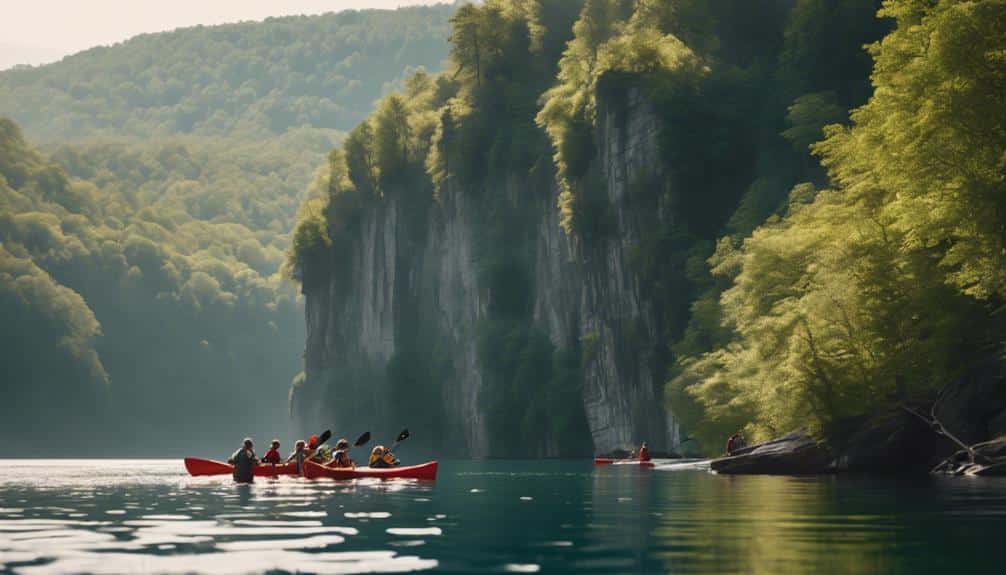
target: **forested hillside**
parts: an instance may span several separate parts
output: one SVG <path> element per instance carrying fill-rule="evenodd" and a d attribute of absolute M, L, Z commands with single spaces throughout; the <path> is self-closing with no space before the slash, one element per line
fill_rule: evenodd
<path fill-rule="evenodd" d="M 413 77 L 402 94 L 387 97 L 332 155 L 318 195 L 307 199 L 293 241 L 290 266 L 309 297 L 308 372 L 301 391 L 314 399 L 379 412 L 387 397 L 434 416 L 422 420 L 429 434 L 455 438 L 462 429 L 469 452 L 503 455 L 580 453 L 588 432 L 598 448 L 660 435 L 640 401 L 666 402 L 684 432 L 712 452 L 737 428 L 759 438 L 805 426 L 826 439 L 840 438 L 850 425 L 909 398 L 934 391 L 1002 346 L 1003 229 L 1003 1 L 826 0 L 694 1 L 588 0 L 574 10 L 570 2 L 492 0 L 460 9 L 452 19 L 450 68 L 442 75 Z M 552 241 L 546 226 L 562 224 L 572 263 L 557 277 L 543 272 L 565 248 Z M 603 402 L 622 402 L 637 421 L 614 434 L 622 415 L 605 415 Z M 439 250 L 475 258 L 475 270 L 437 259 Z M 472 309 L 454 311 L 437 293 L 469 298 Z M 385 382 L 363 402 L 356 399 L 362 380 Z M 441 301 L 441 318 L 423 313 L 431 302 Z M 339 330 L 347 321 L 363 332 Z M 548 294 L 572 282 L 559 298 Z M 474 401 L 479 416 L 464 415 Z"/>
<path fill-rule="evenodd" d="M 297 208 L 327 150 L 371 108 L 374 100 L 419 68 L 437 69 L 446 55 L 448 5 L 392 11 L 369 11 L 278 19 L 141 36 L 111 47 L 92 49 L 52 65 L 0 72 L 0 118 L 3 128 L 0 149 L 0 242 L 3 250 L 5 387 L 13 397 L 4 410 L 3 437 L 16 439 L 31 453 L 67 454 L 64 443 L 27 448 L 42 424 L 55 435 L 71 434 L 82 441 L 73 451 L 140 456 L 152 448 L 213 454 L 246 434 L 285 435 L 288 431 L 287 385 L 302 366 L 303 318 L 296 301 L 296 287 L 279 274 Z"/>
<path fill-rule="evenodd" d="M 109 47 L 94 48 L 46 66 L 21 68 L 0 73 L 0 114 L 14 118 L 31 137 L 45 141 L 91 139 L 97 134 L 114 137 L 132 136 L 144 139 L 190 133 L 214 137 L 229 135 L 251 138 L 283 133 L 299 127 L 347 131 L 371 111 L 374 100 L 404 78 L 411 67 L 438 68 L 446 52 L 447 20 L 453 8 L 446 4 L 393 11 L 351 11 L 314 16 L 287 17 L 220 26 L 187 28 L 167 33 L 145 34 Z"/>
<path fill-rule="evenodd" d="M 3 348 L 10 401 L 4 409 L 3 436 L 27 445 L 41 422 L 82 442 L 80 452 L 98 452 L 100 444 L 115 440 L 117 452 L 140 454 L 142 445 L 158 447 L 205 441 L 234 431 L 235 424 L 259 430 L 264 420 L 275 426 L 283 421 L 285 396 L 281 384 L 297 367 L 297 308 L 292 290 L 285 289 L 277 272 L 275 238 L 266 230 L 262 239 L 244 225 L 194 218 L 183 203 L 200 199 L 118 180 L 104 188 L 69 176 L 62 167 L 30 148 L 14 123 L 0 119 L 0 229 L 2 233 L 2 286 L 5 323 Z M 198 162 L 181 151 L 172 159 L 180 168 Z M 35 447 L 34 453 L 59 453 L 61 445 Z M 174 424 L 182 412 L 194 422 L 181 428 Z M 150 169 L 142 157 L 133 157 L 133 169 Z M 72 162 L 86 161 L 86 154 L 67 158 Z M 269 410 L 255 409 L 264 402 L 275 406 Z"/>

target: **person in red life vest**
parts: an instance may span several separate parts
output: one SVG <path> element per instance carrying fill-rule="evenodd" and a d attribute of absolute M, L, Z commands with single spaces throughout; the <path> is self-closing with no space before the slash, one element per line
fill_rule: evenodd
<path fill-rule="evenodd" d="M 305 451 L 305 457 L 308 459 L 312 459 L 316 455 L 319 445 L 320 441 L 320 437 L 317 435 L 311 435 L 308 439 Z"/>
<path fill-rule="evenodd" d="M 640 447 L 638 457 L 640 461 L 646 462 L 651 460 L 651 457 L 646 442 L 643 442 Z"/>
<path fill-rule="evenodd" d="M 281 456 L 279 452 L 280 442 L 277 438 L 271 441 L 271 446 L 261 460 L 262 463 L 267 464 L 279 464 L 281 461 Z"/>

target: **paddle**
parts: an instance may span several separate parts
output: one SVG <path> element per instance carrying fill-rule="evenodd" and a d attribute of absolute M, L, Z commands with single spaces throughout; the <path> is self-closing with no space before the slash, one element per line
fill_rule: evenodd
<path fill-rule="evenodd" d="M 394 451 L 401 442 L 410 437 L 409 430 L 406 428 L 400 432 L 392 446 L 389 451 L 395 452 Z"/>
<path fill-rule="evenodd" d="M 325 443 L 333 436 L 331 430 L 326 430 L 319 436 L 319 440 L 315 446 L 311 456 L 314 457 Z"/>
<path fill-rule="evenodd" d="M 359 447 L 364 445 L 370 441 L 371 435 L 369 431 L 361 435 L 356 441 L 353 445 L 353 447 Z"/>
<path fill-rule="evenodd" d="M 360 447 L 364 445 L 370 441 L 371 437 L 371 432 L 367 431 L 360 436 L 352 445 L 351 447 Z M 348 456 L 348 448 L 347 450 L 347 458 Z"/>

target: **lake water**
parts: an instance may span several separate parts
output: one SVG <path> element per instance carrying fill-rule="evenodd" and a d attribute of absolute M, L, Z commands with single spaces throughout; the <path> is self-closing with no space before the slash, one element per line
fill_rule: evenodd
<path fill-rule="evenodd" d="M 295 479 L 259 480 L 252 486 L 236 486 L 228 478 L 189 478 L 178 460 L 23 460 L 6 462 L 0 481 L 0 571 L 29 575 L 79 573 L 235 573 L 290 572 L 341 573 L 433 571 L 441 572 L 646 573 L 960 573 L 978 569 L 1002 572 L 999 547 L 1006 539 L 1006 480 L 970 478 L 928 478 L 896 480 L 837 477 L 809 478 L 716 476 L 702 470 L 635 469 L 624 466 L 596 468 L 588 461 L 442 461 L 437 482 L 361 480 L 346 482 Z"/>

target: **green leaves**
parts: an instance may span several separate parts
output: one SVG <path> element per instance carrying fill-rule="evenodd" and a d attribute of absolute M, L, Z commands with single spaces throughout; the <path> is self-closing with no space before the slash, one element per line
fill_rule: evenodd
<path fill-rule="evenodd" d="M 820 92 L 801 95 L 788 109 L 786 120 L 789 128 L 781 133 L 791 144 L 801 152 L 806 152 L 810 146 L 823 138 L 823 126 L 839 123 L 845 120 L 847 114 L 846 110 L 837 103 L 837 96 L 832 92 Z"/>
<path fill-rule="evenodd" d="M 213 143 L 165 142 L 142 146 L 96 144 L 59 149 L 55 154 L 71 170 L 92 181 L 78 180 L 59 164 L 29 148 L 11 122 L 0 119 L 0 292 L 7 330 L 0 337 L 0 356 L 10 369 L 12 404 L 33 417 L 26 421 L 15 413 L 4 412 L 4 435 L 13 438 L 32 433 L 39 420 L 73 429 L 84 443 L 120 428 L 127 435 L 146 425 L 163 425 L 181 409 L 203 423 L 177 433 L 206 436 L 214 427 L 234 425 L 243 415 L 224 423 L 207 416 L 233 400 L 227 396 L 237 381 L 250 390 L 267 393 L 278 377 L 287 378 L 297 363 L 299 332 L 293 290 L 278 273 L 287 237 L 277 235 L 292 218 L 283 215 L 299 192 L 287 190 L 272 174 L 274 164 L 246 170 L 248 148 L 213 149 Z M 262 364 L 265 357 L 290 358 Z"/>
<path fill-rule="evenodd" d="M 216 137 L 223 133 L 261 139 L 304 128 L 332 136 L 337 131 L 345 132 L 369 114 L 374 101 L 402 79 L 403 69 L 420 67 L 437 68 L 447 55 L 448 20 L 455 7 L 446 5 L 406 8 L 395 11 L 352 11 L 308 17 L 272 18 L 267 21 L 182 29 L 169 33 L 139 36 L 112 47 L 82 52 L 41 68 L 0 72 L 0 114 L 14 117 L 33 137 L 48 141 L 80 140 L 100 134 L 107 137 L 164 138 L 180 133 Z"/>
<path fill-rule="evenodd" d="M 987 303 L 1006 296 L 1006 219 L 1002 199 L 1006 137 L 1003 100 L 1006 72 L 999 59 L 1006 48 L 1006 1 L 992 0 L 974 2 L 889 0 L 881 14 L 897 18 L 897 29 L 872 47 L 875 91 L 868 103 L 852 112 L 852 127 L 827 126 L 825 140 L 812 146 L 838 189 L 813 192 L 812 188 L 795 187 L 785 216 L 762 224 L 741 246 L 739 272 L 720 300 L 726 326 L 733 331 L 732 341 L 707 353 L 682 360 L 668 388 L 671 402 L 684 408 L 693 425 L 708 437 L 728 433 L 742 413 L 750 431 L 763 437 L 803 426 L 836 440 L 843 420 L 876 413 L 889 405 L 945 384 L 990 345 L 1003 339 Z M 842 115 L 832 95 L 817 93 L 802 96 L 790 107 L 786 137 L 800 147 L 810 142 L 827 118 Z"/>
<path fill-rule="evenodd" d="M 594 135 L 597 109 L 597 95 L 599 83 L 605 76 L 629 75 L 653 83 L 661 82 L 672 91 L 675 84 L 693 84 L 709 71 L 706 65 L 696 54 L 670 31 L 674 26 L 673 10 L 669 11 L 659 2 L 642 2 L 635 5 L 619 0 L 588 0 L 574 26 L 574 35 L 559 63 L 558 82 L 542 96 L 542 104 L 535 121 L 549 135 L 554 151 L 554 159 L 562 192 L 560 199 L 561 223 L 568 234 L 577 231 L 591 233 L 583 221 L 577 221 L 584 200 L 577 198 L 595 148 Z"/>

